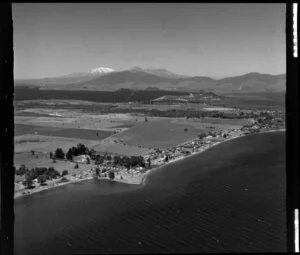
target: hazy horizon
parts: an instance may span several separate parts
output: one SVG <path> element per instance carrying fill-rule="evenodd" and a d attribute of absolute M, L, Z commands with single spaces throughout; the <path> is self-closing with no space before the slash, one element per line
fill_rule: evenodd
<path fill-rule="evenodd" d="M 211 78 L 217 80 L 221 80 L 219 79 L 234 77 L 241 76 L 253 73 L 270 75 L 277 76 L 282 75 L 286 75 L 286 72 L 284 72 L 276 74 L 267 73 L 255 72 L 246 72 L 248 73 L 243 73 L 234 75 L 230 75 L 218 77 L 213 77 L 205 75 L 200 76 L 198 75 L 186 75 L 186 77 L 206 77 Z M 39 78 L 34 77 L 28 78 L 18 78 L 14 77 L 14 80 L 21 80 L 19 81 L 26 80 L 43 79 L 57 78 L 62 77 L 73 74 L 76 74 L 76 71 L 75 73 L 71 73 L 57 76 L 39 77 Z M 126 69 L 127 70 L 116 70 L 116 72 L 127 71 L 131 71 Z M 163 68 L 152 68 L 155 69 L 165 69 Z M 177 74 L 179 73 L 174 73 Z M 169 71 L 168 69 L 167 71 Z M 154 73 L 153 75 L 155 75 Z"/>
<path fill-rule="evenodd" d="M 191 76 L 207 76 L 218 79 L 230 76 L 241 75 L 252 72 L 266 73 L 276 75 L 285 73 L 286 66 L 285 51 L 285 4 L 159 4 L 155 3 L 141 4 L 123 4 L 119 3 L 109 4 L 63 4 L 57 3 L 43 4 L 13 3 L 14 51 L 15 64 L 14 71 L 15 79 L 28 79 L 60 76 L 85 71 L 98 67 L 108 67 L 117 70 L 127 70 L 135 66 L 143 68 L 166 69 L 174 73 Z"/>

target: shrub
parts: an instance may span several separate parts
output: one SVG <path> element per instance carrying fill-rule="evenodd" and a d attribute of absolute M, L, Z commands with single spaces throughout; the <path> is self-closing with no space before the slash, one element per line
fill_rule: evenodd
<path fill-rule="evenodd" d="M 47 179 L 48 178 L 44 175 L 39 175 L 38 178 L 38 183 L 40 183 L 40 185 L 44 185 L 46 183 Z"/>
<path fill-rule="evenodd" d="M 113 171 L 111 171 L 108 173 L 109 179 L 113 180 L 115 177 L 115 175 Z"/>
<path fill-rule="evenodd" d="M 68 170 L 63 170 L 61 176 L 63 176 L 68 175 Z"/>
<path fill-rule="evenodd" d="M 188 128 L 185 128 L 184 131 L 187 132 L 188 130 Z"/>
<path fill-rule="evenodd" d="M 207 136 L 206 135 L 205 133 L 200 133 L 198 136 L 199 139 L 202 139 Z"/>
<path fill-rule="evenodd" d="M 26 186 L 28 187 L 26 188 L 32 188 L 33 180 L 34 180 L 34 176 L 32 171 L 28 171 L 27 173 L 26 171 L 25 177 L 25 181 L 22 183 Z"/>
<path fill-rule="evenodd" d="M 51 167 L 49 168 L 48 168 L 45 174 L 48 178 L 49 179 L 55 179 L 60 176 L 60 173 L 52 167 Z"/>
<path fill-rule="evenodd" d="M 70 181 L 65 177 L 62 177 L 60 181 L 59 182 L 61 183 Z"/>
<path fill-rule="evenodd" d="M 116 165 L 121 163 L 121 157 L 117 155 L 115 156 L 114 156 L 113 161 L 114 165 L 115 163 Z"/>
<path fill-rule="evenodd" d="M 94 149 L 90 149 L 88 153 L 89 156 L 93 159 L 93 158 L 96 154 L 96 151 Z"/>
<path fill-rule="evenodd" d="M 95 164 L 98 165 L 103 163 L 104 161 L 104 157 L 102 157 L 99 155 L 97 155 L 95 160 Z"/>
<path fill-rule="evenodd" d="M 44 175 L 47 171 L 47 168 L 35 168 L 34 171 L 36 176 Z"/>
<path fill-rule="evenodd" d="M 167 156 L 166 154 L 165 161 L 166 162 L 168 162 L 169 158 L 168 154 Z"/>
<path fill-rule="evenodd" d="M 95 159 L 95 164 L 98 165 L 103 163 L 104 161 L 104 157 L 103 157 L 99 155 L 97 155 Z"/>
<path fill-rule="evenodd" d="M 27 174 L 25 173 L 29 171 L 29 170 L 25 165 L 21 165 L 18 170 L 15 168 L 15 174 L 18 175 L 22 175 Z"/>

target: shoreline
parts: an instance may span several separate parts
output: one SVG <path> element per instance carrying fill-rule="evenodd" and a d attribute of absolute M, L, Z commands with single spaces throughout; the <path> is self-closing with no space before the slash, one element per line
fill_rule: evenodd
<path fill-rule="evenodd" d="M 32 194 L 48 190 L 51 190 L 58 187 L 64 186 L 68 184 L 76 183 L 93 179 L 95 177 L 89 176 L 88 177 L 76 180 L 72 180 L 65 182 L 52 185 L 54 184 L 52 184 L 43 186 L 43 188 L 35 189 L 26 189 L 15 192 L 14 197 L 14 199 L 26 196 L 32 195 Z M 23 192 L 26 192 L 24 195 Z"/>
<path fill-rule="evenodd" d="M 164 167 L 170 164 L 172 164 L 196 155 L 200 154 L 217 145 L 242 137 L 247 136 L 247 134 L 241 134 L 237 136 L 230 137 L 221 141 L 213 142 L 196 151 L 193 152 L 189 155 L 184 156 L 184 155 L 178 157 L 174 159 L 170 159 L 169 161 L 162 164 L 154 168 L 153 168 L 146 172 L 139 175 L 139 176 L 132 174 L 131 177 L 123 179 L 116 178 L 111 180 L 107 177 L 97 177 L 98 180 L 110 180 L 108 181 L 123 183 L 133 185 L 145 185 L 147 182 L 147 177 L 154 172 L 161 170 Z M 40 192 L 53 189 L 59 187 L 70 184 L 94 179 L 94 176 L 90 175 L 82 179 L 70 180 L 66 182 L 50 185 L 42 186 L 45 188 L 33 189 L 26 189 L 15 192 L 14 199 Z M 256 133 L 256 134 L 260 134 L 274 132 L 282 132 L 286 131 L 285 127 L 284 129 L 272 130 L 268 130 Z M 133 180 L 133 176 L 135 177 L 135 181 Z"/>
<path fill-rule="evenodd" d="M 142 179 L 141 185 L 142 185 L 146 184 L 147 176 L 154 172 L 155 171 L 162 170 L 160 169 L 170 164 L 175 163 L 182 160 L 202 153 L 213 147 L 233 140 L 239 138 L 247 136 L 248 135 L 244 134 L 242 135 L 231 137 L 222 141 L 220 141 L 210 144 L 205 148 L 201 149 L 198 151 L 192 152 L 190 155 L 184 156 L 179 157 L 172 160 L 155 168 L 154 168 L 149 171 L 145 173 Z M 277 130 L 269 130 L 257 133 L 255 134 L 260 134 L 274 132 L 283 132 L 287 130 L 285 129 L 279 129 Z"/>

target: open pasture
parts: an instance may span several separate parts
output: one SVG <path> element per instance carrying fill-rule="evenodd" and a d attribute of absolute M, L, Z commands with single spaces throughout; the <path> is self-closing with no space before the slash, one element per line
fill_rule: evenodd
<path fill-rule="evenodd" d="M 148 148 L 165 148 L 179 144 L 184 142 L 195 137 L 200 133 L 208 130 L 200 125 L 196 125 L 192 121 L 179 123 L 174 122 L 174 119 L 160 118 L 153 118 L 148 121 L 135 126 L 132 128 L 116 135 L 115 137 L 121 141 L 129 145 L 140 146 Z"/>
<path fill-rule="evenodd" d="M 175 118 L 161 118 L 156 117 L 147 119 L 150 121 L 138 124 L 130 129 L 116 135 L 113 137 L 129 145 L 146 147 L 147 148 L 168 148 L 177 145 L 194 138 L 199 134 L 203 132 L 207 133 L 209 131 L 224 131 L 230 129 L 236 129 L 241 127 L 244 125 L 249 123 L 249 120 L 239 119 L 230 119 L 208 118 L 197 119 Z"/>
<path fill-rule="evenodd" d="M 182 118 L 172 119 L 172 123 L 180 124 L 184 125 L 188 125 L 192 126 L 196 128 L 203 127 L 201 128 L 205 129 L 218 132 L 232 129 L 236 129 L 240 128 L 245 125 L 250 123 L 252 121 L 249 119 L 229 119 L 215 118 L 205 117 L 207 118 L 195 119 L 190 119 Z"/>
<path fill-rule="evenodd" d="M 228 126 L 230 126 L 236 127 L 234 128 L 241 127 L 244 125 L 249 124 L 250 120 L 248 119 L 229 119 L 219 118 L 205 117 L 194 121 L 198 122 L 202 124 L 223 125 Z"/>
<path fill-rule="evenodd" d="M 40 126 L 36 126 L 20 124 L 16 124 L 15 127 L 15 135 L 18 136 L 26 134 L 38 134 L 47 136 L 66 137 L 83 139 L 92 140 L 101 140 L 113 134 L 113 132 L 106 131 L 100 130 L 77 129 L 71 128 L 60 128 L 54 127 Z"/>
<path fill-rule="evenodd" d="M 149 153 L 153 151 L 153 150 L 146 148 L 119 143 L 114 142 L 115 138 L 116 137 L 109 137 L 101 141 L 95 146 L 92 148 L 97 152 L 102 153 L 106 152 L 114 154 L 118 154 L 122 155 L 131 156 L 136 155 L 134 156 L 144 155 Z"/>
<path fill-rule="evenodd" d="M 78 163 L 79 167 L 78 170 L 74 168 L 75 164 L 76 163 L 65 160 L 58 160 L 57 159 L 55 163 L 53 163 L 52 159 L 49 158 L 49 154 L 38 153 L 38 158 L 36 158 L 36 155 L 33 155 L 29 152 L 25 152 L 21 153 L 15 153 L 14 158 L 14 163 L 17 168 L 19 168 L 23 163 L 28 169 L 34 168 L 45 167 L 47 168 L 52 167 L 61 173 L 62 173 L 63 170 L 68 170 L 69 175 L 70 174 L 79 174 L 83 172 L 83 171 L 90 170 L 93 166 L 93 164 L 88 164 Z"/>
<path fill-rule="evenodd" d="M 74 110 L 66 110 L 58 109 L 55 111 L 51 110 L 39 109 L 29 109 L 32 112 L 31 116 L 25 116 L 15 115 L 15 124 L 24 124 L 36 126 L 43 126 L 61 128 L 84 129 L 93 130 L 116 131 L 118 132 L 135 125 L 139 122 L 144 121 L 144 117 L 128 114 L 101 114 L 83 113 L 82 111 Z M 58 114 L 62 116 L 51 116 L 43 117 L 39 115 L 40 113 L 45 114 Z"/>
<path fill-rule="evenodd" d="M 75 146 L 79 143 L 80 143 L 84 144 L 90 148 L 95 145 L 99 143 L 99 140 L 91 140 L 75 138 L 48 136 L 34 135 L 30 134 L 32 135 L 27 135 L 15 136 L 14 141 L 15 145 L 14 149 L 15 153 L 24 152 L 29 152 L 33 150 L 40 152 L 44 152 L 46 153 L 54 150 L 59 147 L 63 149 L 66 152 L 70 147 Z"/>

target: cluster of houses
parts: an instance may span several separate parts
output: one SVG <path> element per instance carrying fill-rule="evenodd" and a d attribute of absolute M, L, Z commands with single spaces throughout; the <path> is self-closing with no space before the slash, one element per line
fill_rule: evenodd
<path fill-rule="evenodd" d="M 167 161 L 172 160 L 186 156 L 198 151 L 207 147 L 211 144 L 215 142 L 219 142 L 229 137 L 238 136 L 242 135 L 241 131 L 237 129 L 232 129 L 225 132 L 225 131 L 215 135 L 216 136 L 208 135 L 202 138 L 196 138 L 192 140 L 176 146 L 169 148 L 163 150 L 157 149 L 153 152 L 145 156 L 146 161 L 150 158 L 152 166 L 153 165 L 160 165 Z"/>

